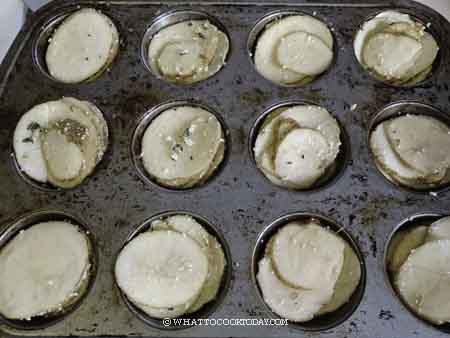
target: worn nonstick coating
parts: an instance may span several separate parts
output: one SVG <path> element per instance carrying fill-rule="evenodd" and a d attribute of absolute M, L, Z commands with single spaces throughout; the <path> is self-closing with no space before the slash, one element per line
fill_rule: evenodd
<path fill-rule="evenodd" d="M 418 320 L 397 301 L 384 280 L 383 249 L 391 231 L 402 220 L 416 213 L 448 214 L 450 194 L 419 194 L 398 189 L 378 174 L 366 142 L 370 118 L 387 104 L 402 100 L 413 100 L 433 105 L 446 113 L 450 111 L 450 74 L 449 47 L 450 25 L 440 14 L 409 0 L 390 1 L 348 0 L 344 3 L 324 0 L 319 4 L 309 1 L 292 1 L 202 2 L 142 1 L 65 1 L 57 0 L 33 15 L 17 39 L 0 70 L 0 219 L 1 229 L 28 212 L 44 208 L 60 210 L 83 218 L 96 238 L 99 262 L 97 278 L 89 295 L 77 310 L 55 325 L 26 335 L 54 337 L 74 336 L 215 337 L 348 337 L 353 338 L 410 337 L 433 338 L 447 335 Z M 230 248 L 233 267 L 231 286 L 220 308 L 212 314 L 213 318 L 266 318 L 271 317 L 255 293 L 250 272 L 251 256 L 258 235 L 272 220 L 291 212 L 309 212 L 327 216 L 346 228 L 360 246 L 366 262 L 367 282 L 363 300 L 351 317 L 335 328 L 317 333 L 303 332 L 290 327 L 247 326 L 219 327 L 205 326 L 170 332 L 153 328 L 138 319 L 124 304 L 114 285 L 113 266 L 115 257 L 135 225 L 162 211 L 180 209 L 191 211 L 208 219 L 221 230 Z M 35 104 L 71 95 L 94 102 L 106 114 L 112 136 L 109 152 L 92 177 L 75 190 L 57 192 L 41 191 L 30 185 L 17 174 L 10 156 L 13 130 L 21 115 Z M 191 191 L 167 192 L 143 182 L 132 165 L 129 149 L 133 130 L 142 115 L 156 105 L 175 99 L 195 100 L 220 112 L 231 132 L 231 150 L 226 165 L 208 185 Z M 342 124 L 349 136 L 351 146 L 350 162 L 338 179 L 325 188 L 312 192 L 297 192 L 275 187 L 259 174 L 248 153 L 249 133 L 258 116 L 270 106 L 286 99 L 312 102 L 328 109 Z M 248 34 L 258 20 L 271 11 L 294 8 L 318 17 L 333 29 L 337 53 L 333 67 L 313 82 L 301 88 L 280 87 L 266 80 L 255 71 L 247 53 Z M 213 77 L 196 85 L 179 86 L 159 80 L 147 70 L 140 58 L 141 43 L 148 25 L 160 14 L 173 9 L 199 10 L 210 14 L 222 23 L 230 36 L 231 50 L 227 65 Z M 364 72 L 354 57 L 352 43 L 356 30 L 364 19 L 381 10 L 397 6 L 429 23 L 441 46 L 439 66 L 427 81 L 413 88 L 396 88 L 380 83 Z M 43 75 L 33 61 L 34 40 L 44 23 L 79 5 L 96 7 L 104 11 L 117 25 L 122 38 L 120 51 L 109 71 L 91 82 L 75 85 L 60 84 Z M 0 337 L 22 336 L 26 333 L 0 326 Z"/>

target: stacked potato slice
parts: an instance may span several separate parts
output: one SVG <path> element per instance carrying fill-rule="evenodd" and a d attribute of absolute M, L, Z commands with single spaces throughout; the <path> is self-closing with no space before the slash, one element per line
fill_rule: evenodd
<path fill-rule="evenodd" d="M 279 19 L 272 23 L 268 24 L 263 32 L 257 40 L 254 56 L 255 65 L 258 72 L 268 79 L 278 84 L 303 84 L 309 82 L 317 76 L 324 72 L 330 65 L 333 59 L 333 38 L 330 31 L 326 25 L 320 21 L 308 15 L 293 15 Z"/>
<path fill-rule="evenodd" d="M 181 106 L 164 111 L 151 122 L 144 134 L 142 141 L 142 151 L 143 163 L 146 170 L 158 183 L 164 186 L 174 188 L 188 188 L 203 184 L 214 172 L 223 160 L 225 149 L 224 133 L 220 122 L 213 114 L 201 108 L 186 106 Z"/>
<path fill-rule="evenodd" d="M 35 317 L 61 312 L 80 299 L 86 289 L 89 280 L 90 262 L 90 248 L 87 237 L 77 226 L 66 222 L 55 221 L 37 224 L 17 235 L 0 251 L 0 269 L 1 273 L 0 284 L 0 313 L 7 318 L 21 320 L 29 320 Z"/>
<path fill-rule="evenodd" d="M 380 123 L 370 135 L 370 145 L 379 168 L 385 175 L 400 184 L 415 189 L 423 189 L 439 187 L 449 182 L 450 178 L 449 172 L 450 166 L 450 130 L 448 126 L 439 120 L 429 116 L 421 115 L 404 115 Z"/>
<path fill-rule="evenodd" d="M 65 188 L 71 188 L 77 186 L 91 173 L 102 158 L 108 144 L 108 128 L 103 115 L 97 107 L 86 101 L 82 101 L 72 98 L 64 98 L 57 101 L 52 101 L 38 105 L 23 115 L 16 127 L 14 135 L 14 148 L 17 162 L 21 170 L 28 176 L 38 182 L 49 183 L 56 187 Z"/>
<path fill-rule="evenodd" d="M 119 35 L 117 29 L 111 20 L 106 16 L 98 11 L 89 8 L 85 8 L 75 12 L 65 19 L 61 25 L 56 29 L 51 38 L 46 53 L 46 62 L 49 73 L 56 79 L 62 82 L 69 83 L 76 83 L 92 79 L 108 68 L 117 54 L 119 47 Z"/>
<path fill-rule="evenodd" d="M 362 26 L 355 39 L 354 45 L 356 57 L 363 67 L 369 70 L 376 77 L 384 81 L 399 85 L 409 85 L 417 83 L 425 79 L 432 69 L 433 64 L 437 56 L 439 48 L 435 40 L 431 34 L 426 31 L 426 27 L 422 24 L 415 21 L 408 15 L 392 11 L 387 11 L 379 14 L 372 19 L 368 21 Z"/>
<path fill-rule="evenodd" d="M 151 226 L 151 230 L 141 234 L 126 245 L 120 253 L 116 263 L 115 272 L 117 283 L 129 300 L 151 317 L 160 318 L 171 318 L 198 311 L 206 304 L 215 299 L 221 285 L 225 267 L 227 263 L 221 245 L 215 237 L 210 234 L 193 218 L 187 215 L 175 215 L 160 220 L 154 221 Z"/>
<path fill-rule="evenodd" d="M 310 188 L 325 175 L 333 171 L 341 143 L 340 138 L 340 128 L 336 120 L 323 108 L 316 106 L 308 106 L 304 105 L 278 109 L 269 115 L 258 133 L 254 147 L 254 155 L 257 165 L 267 177 L 276 185 L 296 189 L 305 189 Z"/>
<path fill-rule="evenodd" d="M 175 24 L 162 29 L 151 39 L 148 52 L 150 66 L 154 72 L 162 77 L 172 81 L 183 83 L 194 83 L 209 78 L 221 69 L 225 62 L 229 48 L 229 40 L 225 33 L 221 31 L 207 20 L 191 20 Z"/>
<path fill-rule="evenodd" d="M 317 316 L 335 311 L 349 300 L 359 283 L 361 276 L 361 267 L 357 256 L 349 244 L 333 233 L 323 227 L 315 219 L 307 223 L 289 223 L 279 230 L 270 240 L 264 257 L 259 261 L 258 266 L 257 280 L 265 301 L 274 312 L 280 316 L 295 322 L 306 322 Z"/>
<path fill-rule="evenodd" d="M 419 316 L 435 324 L 439 325 L 450 322 L 450 217 L 445 217 L 433 223 L 429 226 L 418 226 L 411 229 L 398 231 L 392 239 L 387 256 L 388 269 L 393 276 L 395 286 L 400 296 L 410 309 Z"/>

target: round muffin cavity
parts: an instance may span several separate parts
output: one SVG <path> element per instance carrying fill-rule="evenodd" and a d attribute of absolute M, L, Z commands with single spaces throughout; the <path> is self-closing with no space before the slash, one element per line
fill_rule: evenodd
<path fill-rule="evenodd" d="M 263 31 L 257 39 L 253 57 L 255 66 L 258 72 L 267 79 L 277 84 L 284 85 L 298 85 L 308 83 L 328 69 L 332 62 L 333 58 L 333 38 L 331 33 L 327 26 L 319 20 L 307 15 L 291 15 L 279 18 L 267 24 Z"/>
<path fill-rule="evenodd" d="M 442 187 L 450 182 L 450 155 L 447 150 L 450 146 L 450 129 L 445 123 L 431 116 L 406 114 L 383 121 L 377 125 L 370 135 L 370 145 L 378 168 L 386 177 L 403 186 L 417 190 L 423 190 Z"/>
<path fill-rule="evenodd" d="M 190 20 L 177 23 L 162 29 L 152 37 L 148 49 L 148 58 L 150 67 L 154 73 L 163 78 L 173 82 L 189 84 L 198 82 L 206 79 L 212 76 L 222 68 L 225 62 L 229 49 L 229 41 L 227 35 L 212 23 L 207 20 Z"/>
<path fill-rule="evenodd" d="M 75 12 L 66 18 L 57 28 L 49 40 L 45 58 L 48 71 L 53 78 L 61 82 L 68 83 L 79 83 L 88 80 L 90 80 L 99 75 L 110 66 L 118 51 L 119 47 L 119 34 L 115 25 L 107 16 L 96 10 L 89 8 L 85 8 Z"/>
<path fill-rule="evenodd" d="M 142 159 L 145 170 L 157 183 L 165 187 L 177 189 L 184 189 L 202 185 L 212 176 L 223 160 L 226 147 L 223 128 L 219 120 L 213 114 L 202 108 L 191 106 L 179 106 L 164 111 L 153 119 L 143 135 L 142 142 Z"/>
<path fill-rule="evenodd" d="M 62 221 L 52 221 L 36 224 L 25 230 L 20 231 L 16 236 L 12 238 L 0 252 L 0 313 L 6 318 L 16 320 L 30 320 L 36 317 L 63 312 L 67 306 L 75 303 L 83 296 L 90 278 L 90 248 L 88 236 L 78 226 Z"/>
<path fill-rule="evenodd" d="M 395 289 L 402 300 L 415 315 L 435 325 L 442 325 L 450 323 L 450 301 L 449 297 L 450 287 L 450 217 L 443 217 L 430 224 L 418 225 L 396 231 L 389 244 L 386 264 Z"/>
<path fill-rule="evenodd" d="M 332 174 L 336 167 L 335 163 L 341 147 L 340 128 L 335 118 L 331 116 L 326 109 L 311 105 L 296 105 L 288 107 L 282 107 L 275 110 L 266 117 L 257 135 L 253 150 L 255 160 L 258 167 L 271 182 L 279 186 L 294 189 L 308 189 L 314 187 L 321 179 Z"/>
<path fill-rule="evenodd" d="M 54 187 L 61 188 L 73 188 L 82 183 L 85 178 L 91 174 L 103 157 L 108 145 L 108 126 L 100 110 L 92 103 L 72 98 L 62 98 L 61 100 L 47 102 L 36 106 L 22 116 L 17 125 L 14 134 L 14 150 L 17 163 L 21 171 L 28 177 L 42 184 L 47 183 Z"/>
<path fill-rule="evenodd" d="M 325 314 L 333 312 L 348 302 L 358 286 L 361 278 L 361 268 L 359 260 L 352 247 L 336 234 L 321 225 L 319 221 L 314 219 L 290 222 L 279 229 L 270 239 L 266 247 L 264 256 L 258 263 L 257 281 L 265 302 L 275 314 L 294 322 L 306 322 Z"/>
<path fill-rule="evenodd" d="M 129 242 L 122 250 L 117 259 L 115 270 L 116 279 L 119 287 L 129 300 L 137 307 L 149 316 L 156 318 L 172 318 L 199 311 L 203 306 L 216 298 L 223 279 L 225 269 L 227 262 L 221 245 L 217 239 L 206 230 L 199 222 L 189 215 L 178 214 L 153 221 L 149 230 L 140 234 Z"/>
<path fill-rule="evenodd" d="M 391 11 L 381 12 L 370 20 L 364 23 L 357 34 L 354 43 L 355 54 L 361 65 L 379 80 L 396 85 L 413 85 L 424 80 L 431 71 L 439 50 L 439 46 L 434 38 L 423 24 L 417 21 L 407 14 Z"/>

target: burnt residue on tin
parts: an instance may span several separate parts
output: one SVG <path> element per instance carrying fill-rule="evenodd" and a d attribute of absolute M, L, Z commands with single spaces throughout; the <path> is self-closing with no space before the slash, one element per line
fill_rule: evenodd
<path fill-rule="evenodd" d="M 167 332 L 150 327 L 135 316 L 123 303 L 114 285 L 113 267 L 116 255 L 136 224 L 165 210 L 189 210 L 202 215 L 218 227 L 227 241 L 234 262 L 232 284 L 222 302 L 210 318 L 269 318 L 270 314 L 255 294 L 250 273 L 251 251 L 258 235 L 270 221 L 281 215 L 301 210 L 329 215 L 355 236 L 366 260 L 367 278 L 366 292 L 357 310 L 341 325 L 319 333 L 324 337 L 364 338 L 419 335 L 423 338 L 440 338 L 446 335 L 414 318 L 397 302 L 384 283 L 381 252 L 387 237 L 399 220 L 424 211 L 447 214 L 450 196 L 446 190 L 438 195 L 416 194 L 394 186 L 381 177 L 372 161 L 367 143 L 368 128 L 371 118 L 387 104 L 404 100 L 412 100 L 432 105 L 448 113 L 450 101 L 450 47 L 445 37 L 450 35 L 450 24 L 439 14 L 411 0 L 373 0 L 321 1 L 317 3 L 309 1 L 253 0 L 223 4 L 219 1 L 190 1 L 188 5 L 179 1 L 124 1 L 98 2 L 91 0 L 56 1 L 31 17 L 0 69 L 0 228 L 28 212 L 43 208 L 60 210 L 83 216 L 96 236 L 99 260 L 98 273 L 92 290 L 77 310 L 55 325 L 33 332 L 33 336 L 137 336 L 150 337 L 167 336 Z M 62 97 L 71 96 L 93 102 L 103 111 L 113 137 L 110 141 L 110 155 L 95 174 L 76 189 L 51 193 L 34 188 L 17 175 L 11 157 L 12 133 L 21 115 L 37 104 Z M 139 118 L 159 104 L 175 100 L 195 100 L 220 113 L 229 128 L 232 147 L 227 164 L 216 178 L 202 188 L 179 193 L 173 193 L 143 182 L 132 165 L 129 146 Z M 341 123 L 348 136 L 350 146 L 348 165 L 340 177 L 324 189 L 309 193 L 301 193 L 276 188 L 261 175 L 253 165 L 248 149 L 249 134 L 255 120 L 267 107 L 287 100 L 311 101 L 328 109 Z M 407 10 L 430 24 L 440 35 L 441 56 L 439 69 L 423 85 L 408 88 L 393 88 L 373 79 L 358 65 L 353 52 L 353 37 L 363 19 L 393 6 Z M 277 86 L 265 80 L 256 72 L 247 52 L 249 33 L 256 23 L 268 13 L 295 9 L 317 17 L 328 24 L 333 33 L 336 50 L 334 66 L 307 86 L 294 88 Z M 142 62 L 140 54 L 143 37 L 154 18 L 174 10 L 199 11 L 215 17 L 225 28 L 232 46 L 225 66 L 213 77 L 192 86 L 182 86 L 162 81 L 149 72 Z M 111 68 L 93 81 L 74 85 L 64 85 L 45 76 L 33 63 L 33 48 L 38 33 L 46 23 L 79 7 L 94 7 L 106 14 L 117 26 L 123 42 Z M 299 337 L 299 332 L 289 326 L 198 326 L 169 333 L 174 337 Z M 0 324 L 1 337 L 24 336 L 21 331 Z M 390 311 L 396 316 L 388 321 L 379 318 L 380 310 Z M 317 333 L 302 332 L 306 338 L 315 337 Z"/>

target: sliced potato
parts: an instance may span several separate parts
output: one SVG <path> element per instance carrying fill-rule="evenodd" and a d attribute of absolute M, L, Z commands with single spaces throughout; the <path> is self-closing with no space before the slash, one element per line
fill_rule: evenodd
<path fill-rule="evenodd" d="M 79 291 L 87 281 L 90 266 L 89 255 L 89 245 L 86 235 L 76 226 L 66 222 L 55 221 L 36 224 L 14 237 L 0 252 L 0 271 L 2 272 L 0 280 L 0 313 L 4 316 L 11 319 L 28 320 L 34 317 L 63 310 L 67 304 L 72 302 L 80 297 Z"/>
<path fill-rule="evenodd" d="M 413 67 L 421 52 L 422 46 L 420 42 L 406 35 L 386 33 L 377 33 L 367 40 L 363 50 L 363 60 L 366 66 L 371 69 L 384 78 L 388 80 L 395 79 L 401 79 L 405 77 L 408 71 Z"/>
<path fill-rule="evenodd" d="M 309 129 L 296 129 L 287 135 L 277 148 L 275 160 L 275 171 L 280 178 L 291 186 L 300 189 L 310 188 L 323 174 L 326 168 L 326 162 L 323 157 L 328 153 L 328 145 L 325 139 L 320 132 Z"/>
<path fill-rule="evenodd" d="M 424 243 L 427 236 L 428 230 L 428 226 L 419 226 L 412 229 L 400 231 L 397 232 L 392 240 L 391 248 L 388 257 L 388 267 L 391 271 L 395 272 L 399 270 L 403 263 L 405 262 L 412 251 L 420 246 Z"/>
<path fill-rule="evenodd" d="M 392 143 L 394 150 L 401 159 L 410 166 L 426 176 L 438 176 L 441 180 L 450 164 L 450 153 L 446 150 L 450 148 L 450 130 L 444 123 L 432 117 L 420 115 L 405 115 L 391 120 L 387 126 L 387 134 Z"/>
<path fill-rule="evenodd" d="M 344 260 L 344 241 L 337 236 L 316 223 L 313 222 L 301 225 L 294 223 L 290 223 L 277 232 L 274 238 L 271 254 L 275 269 L 282 279 L 294 287 L 309 289 L 333 290 L 342 268 Z"/>
<path fill-rule="evenodd" d="M 268 25 L 258 39 L 256 45 L 254 57 L 255 66 L 259 73 L 268 79 L 276 83 L 283 84 L 288 84 L 299 83 L 308 78 L 307 74 L 300 73 L 282 65 L 274 57 L 283 38 L 292 33 L 303 32 L 315 37 L 311 39 L 320 39 L 323 44 L 332 52 L 333 48 L 333 38 L 327 26 L 320 21 L 312 17 L 305 15 L 293 15 L 278 20 L 272 24 Z M 308 53 L 306 46 L 301 49 Z"/>
<path fill-rule="evenodd" d="M 444 217 L 440 219 L 431 224 L 431 225 L 428 230 L 428 233 L 426 239 L 427 242 L 444 239 L 449 239 L 450 241 L 450 217 Z"/>
<path fill-rule="evenodd" d="M 208 260 L 198 243 L 190 237 L 175 231 L 165 230 L 142 233 L 127 244 L 120 253 L 116 262 L 115 273 L 118 285 L 128 298 L 137 304 L 159 308 L 170 308 L 190 304 L 196 300 L 206 280 L 208 273 Z"/>
<path fill-rule="evenodd" d="M 446 323 L 450 321 L 450 280 L 449 276 L 450 272 L 450 240 L 439 240 L 423 244 L 412 252 L 405 263 L 401 267 L 397 276 L 396 284 L 399 294 L 412 310 L 420 316 L 438 325 Z"/>
<path fill-rule="evenodd" d="M 271 260 L 266 257 L 259 261 L 258 266 L 257 280 L 265 301 L 270 308 L 277 314 L 282 317 L 295 322 L 303 322 L 311 320 L 324 304 L 328 303 L 332 296 L 332 289 L 303 289 L 290 287 L 281 281 L 277 276 L 273 268 Z"/>
<path fill-rule="evenodd" d="M 142 141 L 143 164 L 148 173 L 162 183 L 169 186 L 180 187 L 197 185 L 202 179 L 207 179 L 206 174 L 211 174 L 210 170 L 211 166 L 216 168 L 223 158 L 224 148 L 223 130 L 220 123 L 215 116 L 203 109 L 192 107 L 185 106 L 167 110 L 155 118 L 148 127 L 144 134 Z"/>
<path fill-rule="evenodd" d="M 315 76 L 324 72 L 331 64 L 333 57 L 333 51 L 317 36 L 300 31 L 296 31 L 288 34 L 281 39 L 277 49 L 277 55 L 278 61 L 282 68 L 287 68 L 301 74 L 304 74 L 310 76 Z"/>
<path fill-rule="evenodd" d="M 109 18 L 100 12 L 93 9 L 82 9 L 72 14 L 56 29 L 51 38 L 46 54 L 46 61 L 49 72 L 54 78 L 62 82 L 69 83 L 77 83 L 90 79 L 108 67 L 117 53 L 119 45 L 119 35 L 115 26 Z"/>
<path fill-rule="evenodd" d="M 324 305 L 317 314 L 318 315 L 333 312 L 348 302 L 358 286 L 361 278 L 361 265 L 356 254 L 350 245 L 344 241 L 345 248 L 344 251 L 344 261 L 342 269 L 336 283 L 334 292 L 331 301 Z"/>

